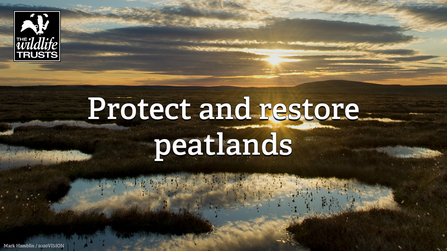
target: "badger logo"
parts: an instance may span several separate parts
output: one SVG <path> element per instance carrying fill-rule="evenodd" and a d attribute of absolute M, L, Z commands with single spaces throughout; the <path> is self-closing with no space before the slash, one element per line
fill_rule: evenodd
<path fill-rule="evenodd" d="M 22 27 L 20 33 L 29 28 L 33 30 L 34 31 L 36 35 L 40 35 L 44 34 L 44 30 L 46 30 L 48 26 L 49 22 L 49 20 L 48 19 L 44 25 L 43 22 L 43 16 L 45 16 L 45 18 L 48 18 L 48 14 L 44 13 L 42 17 L 42 15 L 38 15 L 37 17 L 37 21 L 38 25 L 36 25 L 30 20 L 25 20 L 22 25 Z M 33 13 L 29 16 L 32 18 L 36 15 Z"/>

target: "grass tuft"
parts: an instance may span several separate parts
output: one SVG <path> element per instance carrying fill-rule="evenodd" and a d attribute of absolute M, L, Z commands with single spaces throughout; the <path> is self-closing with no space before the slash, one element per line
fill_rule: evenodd
<path fill-rule="evenodd" d="M 209 232 L 213 229 L 212 224 L 206 220 L 197 221 L 197 216 L 185 210 L 181 210 L 177 213 L 163 210 L 153 211 L 145 211 L 137 207 L 133 207 L 127 210 L 122 209 L 116 210 L 111 214 L 110 220 L 110 224 L 113 230 L 120 234 L 127 236 L 136 232 L 155 232 L 165 234 L 167 233 L 179 235 L 185 233 L 194 233 L 196 234 Z"/>
<path fill-rule="evenodd" d="M 352 212 L 347 212 L 329 217 L 320 217 L 316 216 L 308 218 L 299 223 L 293 224 L 286 229 L 294 234 L 294 239 L 302 245 L 308 247 L 312 250 L 324 250 L 328 251 L 335 250 L 437 250 L 447 245 L 445 238 L 442 235 L 441 225 L 428 216 L 407 214 L 401 211 L 397 211 L 382 209 L 373 209 L 368 211 Z"/>
<path fill-rule="evenodd" d="M 5 123 L 0 123 L 0 132 L 3 132 L 11 129 L 12 128 L 9 124 Z"/>

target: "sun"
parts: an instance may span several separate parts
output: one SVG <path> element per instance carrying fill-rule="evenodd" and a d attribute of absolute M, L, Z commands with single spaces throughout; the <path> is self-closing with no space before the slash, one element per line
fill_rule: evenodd
<path fill-rule="evenodd" d="M 282 121 L 281 120 L 277 120 L 272 116 L 270 116 L 269 119 L 269 123 L 279 126 L 280 125 Z"/>
<path fill-rule="evenodd" d="M 277 56 L 269 56 L 271 57 L 265 60 L 269 62 L 273 65 L 277 65 L 281 62 L 281 58 Z"/>

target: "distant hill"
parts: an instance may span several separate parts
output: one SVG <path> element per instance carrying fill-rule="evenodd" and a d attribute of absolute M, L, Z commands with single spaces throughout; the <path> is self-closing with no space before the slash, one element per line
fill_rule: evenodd
<path fill-rule="evenodd" d="M 204 86 L 166 86 L 160 85 L 156 86 L 146 85 L 136 86 L 114 85 L 56 85 L 50 86 L 46 85 L 36 86 L 19 86 L 15 87 L 7 86 L 0 86 L 0 90 L 5 91 L 42 90 L 75 90 L 86 89 L 90 90 L 107 89 L 137 89 L 168 90 L 227 90 L 240 89 L 251 90 L 249 89 L 258 90 L 267 89 L 271 90 L 284 91 L 284 90 L 302 93 L 351 94 L 447 94 L 447 85 L 431 85 L 413 86 L 391 85 L 383 85 L 372 83 L 352 81 L 342 80 L 329 80 L 325 81 L 321 81 L 304 83 L 293 87 L 246 87 L 224 86 L 212 86 L 208 87 Z"/>
<path fill-rule="evenodd" d="M 432 94 L 443 93 L 447 94 L 447 85 L 435 85 L 413 86 L 391 85 L 383 85 L 371 83 L 353 81 L 341 80 L 328 80 L 326 81 L 321 81 L 304 83 L 296 86 L 294 88 L 301 93 L 345 93 L 368 94 Z"/>
<path fill-rule="evenodd" d="M 228 86 L 209 86 L 211 87 L 203 86 L 180 86 L 158 85 L 142 85 L 138 86 L 124 85 L 40 85 L 34 86 L 0 86 L 0 89 L 7 90 L 53 90 L 58 89 L 67 90 L 90 89 L 165 89 L 184 90 L 207 89 L 231 89 L 238 88 L 240 87 Z"/>

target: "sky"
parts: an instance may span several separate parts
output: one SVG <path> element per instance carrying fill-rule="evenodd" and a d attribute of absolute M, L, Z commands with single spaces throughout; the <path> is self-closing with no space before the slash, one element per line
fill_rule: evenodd
<path fill-rule="evenodd" d="M 251 0 L 211 1 L 207 0 L 189 1 L 127 0 L 71 1 L 49 0 L 0 0 L 0 86 L 34 85 L 137 85 L 216 86 L 220 85 L 265 87 L 270 86 L 293 86 L 307 82 L 335 79 L 342 79 L 386 84 L 419 85 L 447 84 L 447 0 L 416 0 L 412 1 L 376 0 Z M 42 11 L 61 10 L 61 62 L 13 62 L 13 10 Z"/>

